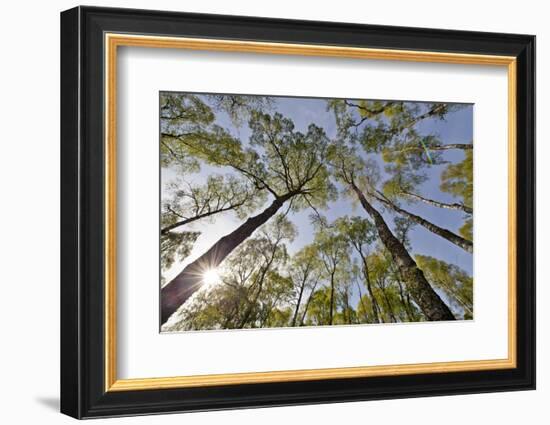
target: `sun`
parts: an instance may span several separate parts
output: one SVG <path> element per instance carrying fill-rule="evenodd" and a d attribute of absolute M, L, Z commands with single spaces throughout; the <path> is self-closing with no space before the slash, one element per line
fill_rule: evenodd
<path fill-rule="evenodd" d="M 207 285 L 213 285 L 219 282 L 220 278 L 218 270 L 214 268 L 206 270 L 203 274 L 203 282 Z"/>

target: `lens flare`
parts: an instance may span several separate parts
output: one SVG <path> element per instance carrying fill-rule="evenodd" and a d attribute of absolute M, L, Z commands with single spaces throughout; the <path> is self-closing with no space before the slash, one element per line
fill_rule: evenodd
<path fill-rule="evenodd" d="M 220 277 L 218 272 L 217 269 L 207 269 L 203 274 L 203 280 L 206 285 L 213 285 L 219 282 L 220 281 Z"/>

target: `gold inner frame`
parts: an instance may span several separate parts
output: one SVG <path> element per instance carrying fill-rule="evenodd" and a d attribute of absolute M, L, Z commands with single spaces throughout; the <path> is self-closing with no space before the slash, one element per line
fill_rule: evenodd
<path fill-rule="evenodd" d="M 485 55 L 345 47 L 321 45 L 294 44 L 208 39 L 168 37 L 106 33 L 105 38 L 105 201 L 105 287 L 105 391 L 122 391 L 260 383 L 416 374 L 421 373 L 438 373 L 516 368 L 516 249 L 516 86 L 516 57 Z M 399 61 L 501 66 L 506 67 L 508 74 L 508 357 L 504 359 L 423 363 L 373 366 L 278 371 L 127 379 L 118 379 L 116 369 L 117 356 L 116 319 L 116 186 L 116 162 L 117 50 L 120 46 L 240 52 L 271 54 L 316 56 Z"/>

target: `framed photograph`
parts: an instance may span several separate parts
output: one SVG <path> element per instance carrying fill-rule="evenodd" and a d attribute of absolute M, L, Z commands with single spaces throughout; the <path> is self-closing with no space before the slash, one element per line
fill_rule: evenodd
<path fill-rule="evenodd" d="M 79 418 L 535 389 L 535 87 L 535 36 L 119 9 L 79 7 L 61 13 L 61 192 L 62 196 L 61 367 L 61 412 Z"/>

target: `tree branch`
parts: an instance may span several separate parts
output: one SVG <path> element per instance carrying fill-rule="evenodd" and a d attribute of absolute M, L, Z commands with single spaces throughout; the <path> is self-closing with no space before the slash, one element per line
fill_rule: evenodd
<path fill-rule="evenodd" d="M 420 195 L 403 190 L 402 193 L 407 196 L 411 197 L 411 198 L 419 200 L 427 204 L 441 208 L 447 209 L 458 210 L 462 211 L 468 214 L 473 214 L 473 209 L 461 203 L 446 203 L 426 198 Z"/>

